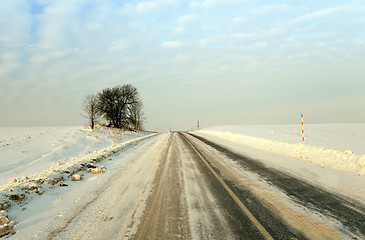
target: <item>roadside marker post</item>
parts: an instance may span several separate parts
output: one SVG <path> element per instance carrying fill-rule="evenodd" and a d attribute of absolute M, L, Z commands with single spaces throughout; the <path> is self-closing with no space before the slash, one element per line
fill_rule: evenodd
<path fill-rule="evenodd" d="M 302 139 L 303 145 L 305 143 L 304 140 L 304 125 L 303 118 L 303 114 L 301 114 L 302 129 Z"/>

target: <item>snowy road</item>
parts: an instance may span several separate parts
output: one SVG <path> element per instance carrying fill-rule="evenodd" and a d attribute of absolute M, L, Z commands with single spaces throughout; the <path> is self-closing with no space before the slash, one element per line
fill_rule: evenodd
<path fill-rule="evenodd" d="M 294 176 L 266 166 L 258 161 L 248 158 L 229 149 L 218 145 L 204 138 L 184 133 L 163 134 L 141 146 L 131 153 L 123 157 L 126 164 L 105 182 L 88 200 L 58 223 L 42 237 L 50 239 L 225 239 L 341 239 L 354 238 L 363 239 L 365 235 L 365 207 L 359 202 L 322 189 Z"/>
<path fill-rule="evenodd" d="M 262 239 L 258 231 L 230 197 L 222 186 L 217 181 L 203 164 L 197 155 L 187 143 L 184 139 L 181 134 L 171 134 L 160 160 L 160 167 L 156 176 L 154 189 L 148 201 L 147 206 L 134 239 L 235 239 L 239 238 L 244 239 Z"/>
<path fill-rule="evenodd" d="M 202 137 L 192 135 L 191 139 L 202 146 L 201 151 L 205 158 L 210 160 L 210 164 L 216 168 L 225 180 L 240 198 L 243 203 L 250 209 L 265 228 L 275 239 L 303 238 L 316 239 L 345 239 L 349 238 L 364 239 L 365 233 L 365 207 L 362 203 L 347 197 L 340 194 L 333 193 L 323 188 L 314 185 L 302 179 L 297 178 L 294 172 L 290 174 L 275 168 L 269 167 L 261 162 L 237 153 L 227 147 L 223 147 Z M 205 146 L 200 143 L 204 142 Z"/>

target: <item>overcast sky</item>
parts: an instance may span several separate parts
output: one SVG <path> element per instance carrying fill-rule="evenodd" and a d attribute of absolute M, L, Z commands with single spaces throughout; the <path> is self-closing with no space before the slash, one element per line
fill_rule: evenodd
<path fill-rule="evenodd" d="M 88 122 L 80 115 L 82 102 L 85 95 L 98 92 L 104 88 L 129 83 L 136 86 L 144 103 L 148 130 L 182 130 L 194 128 L 198 119 L 203 126 L 229 124 L 298 123 L 303 112 L 308 123 L 353 122 L 365 122 L 365 2 L 361 0 L 256 1 L 252 0 L 204 0 L 198 1 L 166 0 L 134 1 L 99 0 L 0 0 L 0 126 L 23 126 L 84 125 Z"/>

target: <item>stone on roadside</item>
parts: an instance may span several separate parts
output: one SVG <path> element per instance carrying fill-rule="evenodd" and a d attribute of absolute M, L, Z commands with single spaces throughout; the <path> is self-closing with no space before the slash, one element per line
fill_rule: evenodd
<path fill-rule="evenodd" d="M 10 223 L 6 223 L 0 226 L 0 237 L 5 235 L 9 233 L 13 230 L 15 223 L 15 221 L 11 221 Z"/>
<path fill-rule="evenodd" d="M 8 223 L 9 223 L 9 221 L 7 217 L 3 216 L 1 217 L 0 218 L 0 225 L 2 225 Z"/>
<path fill-rule="evenodd" d="M 99 174 L 103 173 L 103 170 L 100 168 L 90 168 L 89 167 L 88 172 L 91 172 L 95 174 Z"/>
<path fill-rule="evenodd" d="M 3 216 L 8 217 L 8 215 L 6 211 L 2 210 L 0 212 L 0 216 Z"/>
<path fill-rule="evenodd" d="M 9 184 L 13 184 L 17 182 L 17 179 L 12 179 L 9 183 Z"/>
<path fill-rule="evenodd" d="M 72 181 L 80 181 L 82 178 L 83 177 L 79 174 L 75 174 L 73 175 L 72 176 Z"/>

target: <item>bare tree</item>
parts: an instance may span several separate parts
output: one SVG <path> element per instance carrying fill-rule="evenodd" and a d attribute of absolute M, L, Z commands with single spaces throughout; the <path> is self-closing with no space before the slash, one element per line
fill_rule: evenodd
<path fill-rule="evenodd" d="M 114 88 L 107 88 L 103 90 L 98 95 L 98 109 L 103 116 L 109 123 L 109 125 L 119 128 L 129 128 L 130 123 L 131 107 L 132 105 L 137 103 L 140 101 L 137 89 L 131 85 L 127 84 L 127 85 L 112 87 Z"/>
<path fill-rule="evenodd" d="M 95 124 L 99 117 L 100 117 L 100 113 L 98 109 L 98 98 L 96 95 L 90 94 L 84 98 L 84 102 L 83 103 L 82 108 L 85 113 L 83 116 L 89 119 L 89 122 L 92 129 L 94 129 Z"/>
<path fill-rule="evenodd" d="M 130 115 L 130 121 L 133 128 L 137 130 L 143 130 L 143 123 L 144 123 L 146 118 L 145 118 L 143 110 L 143 105 L 142 101 L 138 101 L 137 103 L 131 105 L 130 110 L 131 114 Z"/>

